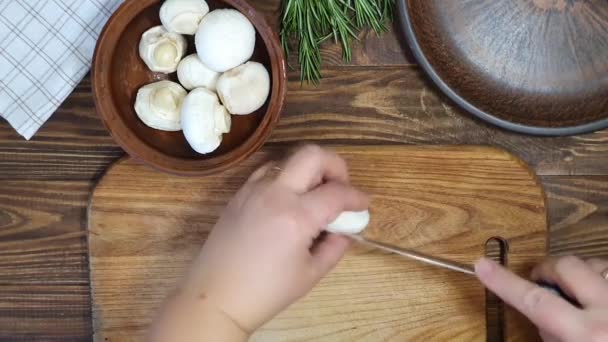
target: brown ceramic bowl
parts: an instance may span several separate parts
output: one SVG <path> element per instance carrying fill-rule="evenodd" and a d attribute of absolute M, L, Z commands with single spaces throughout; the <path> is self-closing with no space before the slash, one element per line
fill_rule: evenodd
<path fill-rule="evenodd" d="M 283 107 L 286 90 L 286 77 L 285 58 L 277 35 L 271 28 L 262 14 L 258 13 L 244 0 L 207 0 L 211 10 L 222 8 L 235 8 L 249 18 L 257 30 L 257 38 L 255 50 L 252 60 L 263 63 L 271 74 L 271 93 L 267 102 L 260 110 L 248 116 L 234 116 L 230 134 L 225 134 L 221 146 L 213 153 L 206 155 L 197 154 L 188 144 L 182 132 L 166 132 L 149 128 L 139 119 L 134 110 L 135 99 L 138 89 L 144 85 L 165 79 L 177 81 L 176 73 L 168 75 L 151 72 L 139 57 L 138 46 L 142 33 L 152 27 L 160 24 L 159 13 L 162 0 L 127 0 L 110 19 L 100 37 L 96 48 L 92 71 L 93 92 L 97 110 L 108 130 L 119 145 L 131 156 L 162 171 L 185 176 L 197 176 L 210 174 L 222 171 L 245 159 L 261 147 L 270 135 L 278 120 Z M 192 37 L 187 36 L 189 44 L 188 54 L 195 52 Z"/>
<path fill-rule="evenodd" d="M 433 0 L 398 0 L 404 30 L 409 44 L 422 67 L 441 90 L 460 106 L 483 120 L 517 132 L 546 136 L 578 134 L 608 128 L 608 1 L 602 0 L 579 1 L 575 0 L 511 0 L 495 1 L 479 0 L 457 1 Z"/>

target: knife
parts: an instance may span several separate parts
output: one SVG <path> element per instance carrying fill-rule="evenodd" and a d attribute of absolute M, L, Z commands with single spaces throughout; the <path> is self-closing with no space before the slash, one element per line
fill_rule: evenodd
<path fill-rule="evenodd" d="M 345 234 L 347 236 L 361 244 L 387 252 L 399 255 L 406 258 L 437 267 L 475 276 L 475 272 L 473 267 L 448 260 L 430 256 L 410 249 L 407 249 L 371 240 L 359 235 Z M 560 288 L 556 285 L 544 282 L 537 282 L 537 285 L 550 291 L 556 295 L 564 299 L 576 307 L 581 307 L 577 300 L 569 296 Z"/>
<path fill-rule="evenodd" d="M 347 234 L 347 236 L 361 244 L 368 246 L 387 252 L 393 253 L 419 262 L 438 267 L 474 276 L 475 273 L 472 267 L 452 261 L 431 256 L 409 249 L 402 248 L 371 240 L 359 235 L 353 235 Z"/>

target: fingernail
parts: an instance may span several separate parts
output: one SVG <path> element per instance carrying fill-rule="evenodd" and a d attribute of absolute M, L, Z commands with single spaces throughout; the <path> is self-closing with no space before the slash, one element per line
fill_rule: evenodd
<path fill-rule="evenodd" d="M 486 258 L 481 258 L 474 264 L 476 274 L 481 278 L 484 278 L 492 273 L 496 265 L 494 262 Z"/>

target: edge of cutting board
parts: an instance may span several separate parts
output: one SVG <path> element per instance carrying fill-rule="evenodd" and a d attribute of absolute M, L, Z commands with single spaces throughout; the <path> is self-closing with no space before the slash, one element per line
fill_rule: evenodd
<path fill-rule="evenodd" d="M 542 198 L 542 205 L 545 212 L 546 229 L 547 233 L 545 239 L 546 241 L 544 254 L 547 254 L 549 245 L 547 199 L 546 193 L 541 183 L 539 178 L 526 162 L 519 157 L 508 151 L 503 149 L 490 146 L 468 145 L 368 145 L 364 146 L 350 145 L 324 145 L 323 147 L 331 149 L 342 149 L 356 151 L 365 151 L 372 152 L 375 150 L 391 150 L 400 151 L 409 149 L 416 150 L 422 150 L 426 149 L 431 150 L 454 151 L 484 151 L 503 155 L 518 164 L 530 177 L 540 191 Z M 86 229 L 87 251 L 89 274 L 91 302 L 91 317 L 93 317 L 95 302 L 92 274 L 90 244 L 90 215 L 93 203 L 93 199 L 99 186 L 103 184 L 106 180 L 106 176 L 116 167 L 127 162 L 133 162 L 138 164 L 145 168 L 150 168 L 133 157 L 125 156 L 111 164 L 108 168 L 98 180 L 94 186 L 88 201 L 87 210 Z M 277 155 L 284 155 L 285 152 L 293 150 L 294 146 L 290 145 L 283 147 L 264 147 L 261 151 L 276 151 Z M 92 322 L 94 335 L 96 333 L 95 328 L 95 322 Z M 505 333 L 509 329 L 505 327 Z M 512 340 L 508 336 L 506 340 Z"/>

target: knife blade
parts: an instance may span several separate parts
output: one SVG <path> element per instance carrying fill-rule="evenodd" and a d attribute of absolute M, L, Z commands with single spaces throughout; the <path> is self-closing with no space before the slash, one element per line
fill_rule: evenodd
<path fill-rule="evenodd" d="M 391 253 L 429 265 L 462 273 L 473 276 L 476 276 L 473 267 L 449 260 L 431 256 L 409 249 L 403 248 L 371 240 L 359 235 L 344 234 L 348 237 L 361 244 L 380 250 Z M 537 285 L 550 291 L 554 294 L 564 299 L 575 306 L 580 307 L 580 305 L 577 300 L 567 295 L 559 286 L 543 282 L 536 282 Z"/>
<path fill-rule="evenodd" d="M 375 248 L 383 251 L 399 255 L 406 258 L 430 265 L 474 276 L 475 272 L 471 266 L 449 260 L 431 256 L 409 249 L 402 248 L 379 242 L 370 240 L 362 236 L 346 234 L 349 237 L 360 244 Z"/>

